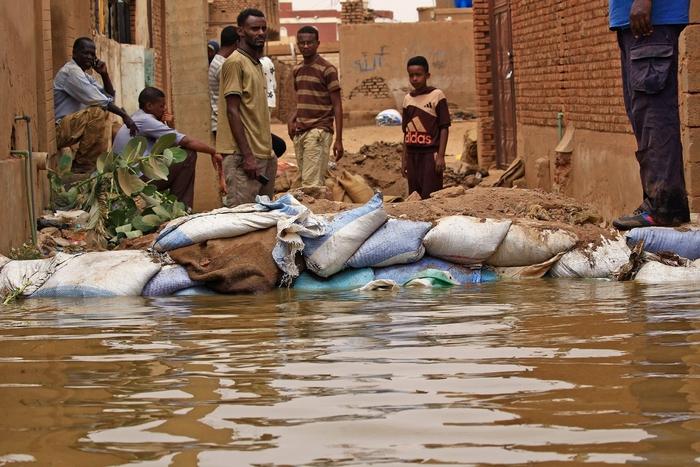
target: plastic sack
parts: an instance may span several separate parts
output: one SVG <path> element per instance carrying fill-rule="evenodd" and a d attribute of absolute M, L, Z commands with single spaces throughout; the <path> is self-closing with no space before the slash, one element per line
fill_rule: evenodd
<path fill-rule="evenodd" d="M 452 276 L 449 272 L 433 269 L 428 269 L 421 272 L 414 278 L 408 281 L 404 286 L 409 288 L 413 287 L 442 288 L 451 287 L 457 285 L 461 285 Z"/>
<path fill-rule="evenodd" d="M 329 222 L 324 234 L 316 238 L 304 238 L 304 248 L 303 253 L 307 267 L 316 274 L 322 277 L 328 277 L 342 270 L 348 260 L 373 233 L 388 219 L 383 206 L 381 194 L 375 194 L 368 203 L 361 207 L 340 213 Z"/>
<path fill-rule="evenodd" d="M 169 296 L 181 290 L 202 285 L 205 283 L 191 280 L 185 268 L 179 265 L 166 265 L 147 283 L 142 292 L 143 296 L 153 297 L 162 296 Z"/>
<path fill-rule="evenodd" d="M 700 230 L 696 230 L 680 231 L 673 228 L 663 227 L 647 227 L 631 229 L 626 235 L 628 244 L 631 248 L 641 240 L 644 240 L 644 251 L 655 253 L 662 252 L 671 252 L 688 259 L 693 260 L 700 258 Z"/>
<path fill-rule="evenodd" d="M 55 271 L 65 263 L 73 258 L 73 254 L 59 253 L 52 258 L 33 260 L 6 260 L 0 272 L 0 296 L 8 293 L 11 291 L 21 289 L 22 291 L 21 296 L 29 296 L 33 293 L 47 281 Z"/>
<path fill-rule="evenodd" d="M 168 251 L 213 239 L 236 237 L 253 231 L 265 229 L 277 225 L 279 220 L 287 217 L 285 213 L 278 211 L 268 211 L 265 207 L 255 204 L 247 204 L 232 208 L 222 208 L 199 214 L 179 218 L 169 222 L 154 241 L 153 248 L 157 251 Z"/>
<path fill-rule="evenodd" d="M 379 267 L 416 262 L 424 256 L 425 248 L 422 242 L 431 227 L 431 223 L 396 219 L 390 219 L 369 237 L 347 262 L 347 266 L 352 268 Z"/>
<path fill-rule="evenodd" d="M 601 244 L 596 246 L 590 245 L 583 249 L 576 249 L 565 253 L 557 263 L 551 268 L 549 275 L 553 277 L 568 278 L 610 278 L 622 266 L 627 263 L 631 252 L 626 243 L 624 236 L 614 240 L 604 239 Z"/>
<path fill-rule="evenodd" d="M 220 295 L 220 294 L 204 286 L 197 286 L 183 289 L 178 291 L 173 294 L 175 296 L 203 296 Z"/>
<path fill-rule="evenodd" d="M 297 290 L 308 291 L 334 291 L 351 290 L 363 287 L 375 280 L 374 271 L 370 268 L 362 269 L 349 269 L 339 273 L 327 279 L 321 278 L 312 274 L 307 271 L 301 274 L 294 282 L 293 288 Z"/>
<path fill-rule="evenodd" d="M 360 174 L 353 174 L 344 169 L 337 178 L 337 183 L 344 191 L 344 195 L 349 196 L 353 203 L 367 203 L 374 195 L 374 191 Z M 334 200 L 339 193 L 336 188 L 333 192 Z"/>
<path fill-rule="evenodd" d="M 145 252 L 141 250 L 123 250 L 119 251 L 92 252 L 74 256 L 53 273 L 49 279 L 30 296 L 33 297 L 98 297 L 121 296 L 136 296 L 141 295 L 143 289 L 150 279 L 160 271 L 161 264 L 155 261 Z"/>
<path fill-rule="evenodd" d="M 578 239 L 575 235 L 567 231 L 559 229 L 555 230 L 546 228 L 539 228 L 533 225 L 521 224 L 514 224 L 510 228 L 505 238 L 492 256 L 486 260 L 487 264 L 498 267 L 527 266 L 546 262 L 558 254 L 565 252 L 574 247 Z"/>
<path fill-rule="evenodd" d="M 644 264 L 635 277 L 635 281 L 647 284 L 656 284 L 674 282 L 687 282 L 700 283 L 700 260 L 696 260 L 687 267 L 666 265 L 662 263 L 653 261 Z"/>
<path fill-rule="evenodd" d="M 472 269 L 461 265 L 451 263 L 437 258 L 429 257 L 425 257 L 417 262 L 409 264 L 389 266 L 390 267 L 374 268 L 375 279 L 385 279 L 392 280 L 401 285 L 405 284 L 412 279 L 418 277 L 420 273 L 428 269 L 434 269 L 447 272 L 461 285 L 472 283 L 492 282 L 497 280 L 497 275 L 491 271 L 483 270 L 479 268 Z"/>
<path fill-rule="evenodd" d="M 439 220 L 437 225 L 425 236 L 424 243 L 428 254 L 458 264 L 479 264 L 492 256 L 506 236 L 511 226 L 511 220 L 482 219 L 468 216 L 449 216 Z"/>
<path fill-rule="evenodd" d="M 394 109 L 387 109 L 379 112 L 375 118 L 376 126 L 397 126 L 402 124 L 402 116 L 400 112 Z"/>

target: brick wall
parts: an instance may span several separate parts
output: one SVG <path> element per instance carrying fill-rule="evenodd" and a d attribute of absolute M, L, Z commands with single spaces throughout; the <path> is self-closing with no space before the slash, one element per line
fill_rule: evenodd
<path fill-rule="evenodd" d="M 577 128 L 595 131 L 623 133 L 631 131 L 627 119 L 622 98 L 619 57 L 615 34 L 608 29 L 608 0 L 510 0 L 514 61 L 517 124 L 553 127 L 557 126 L 557 113 L 563 112 L 565 124 L 573 124 Z M 479 98 L 480 137 L 487 140 L 479 145 L 480 155 L 488 159 L 495 155 L 495 147 L 492 143 L 493 125 L 491 70 L 491 42 L 489 34 L 490 15 L 489 0 L 474 0 L 474 12 L 477 82 Z"/>
<path fill-rule="evenodd" d="M 681 116 L 687 187 L 691 212 L 700 213 L 700 45 L 700 2 L 692 1 L 690 9 L 690 25 L 686 27 L 681 37 L 680 46 L 680 94 Z"/>
<path fill-rule="evenodd" d="M 367 9 L 366 9 L 362 0 L 347 0 L 342 3 L 340 19 L 342 24 L 360 24 L 374 21 L 374 15 Z"/>
<path fill-rule="evenodd" d="M 245 8 L 256 8 L 260 10 L 265 14 L 268 24 L 268 40 L 278 40 L 280 27 L 279 14 L 279 4 L 278 0 L 213 0 L 209 5 L 209 21 L 207 31 L 207 38 L 219 41 L 220 36 L 220 32 L 226 25 L 235 25 L 238 14 Z"/>
<path fill-rule="evenodd" d="M 166 60 L 165 24 L 164 5 L 164 0 L 151 0 L 151 46 L 154 50 L 154 66 L 155 82 L 157 87 L 164 90 L 169 96 L 167 83 L 166 70 L 167 65 Z"/>
<path fill-rule="evenodd" d="M 477 108 L 479 119 L 477 131 L 479 164 L 484 167 L 488 167 L 495 163 L 496 157 L 493 99 L 493 91 L 491 61 L 490 32 L 489 0 L 475 0 L 473 4 L 474 45 L 475 75 L 477 91 Z"/>

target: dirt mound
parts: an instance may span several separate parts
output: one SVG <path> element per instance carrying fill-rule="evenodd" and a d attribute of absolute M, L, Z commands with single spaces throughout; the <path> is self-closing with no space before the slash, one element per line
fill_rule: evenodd
<path fill-rule="evenodd" d="M 478 187 L 466 190 L 460 187 L 452 187 L 433 194 L 434 198 L 418 201 L 410 201 L 386 204 L 386 210 L 390 216 L 434 222 L 443 217 L 454 215 L 465 215 L 477 217 L 518 220 L 523 219 L 537 220 L 540 224 L 554 228 L 560 228 L 572 232 L 578 236 L 580 244 L 599 243 L 602 237 L 612 238 L 617 234 L 608 228 L 603 227 L 603 220 L 592 208 L 572 199 L 560 195 L 533 190 L 510 188 L 494 188 Z M 301 201 L 317 214 L 338 212 L 355 206 L 351 204 L 322 200 L 316 200 L 305 197 Z"/>
<path fill-rule="evenodd" d="M 372 188 L 381 190 L 383 194 L 390 196 L 399 196 L 404 198 L 408 195 L 406 181 L 401 174 L 402 144 L 398 143 L 377 142 L 370 145 L 362 146 L 358 153 L 347 153 L 336 166 L 340 169 L 347 170 L 352 173 L 362 175 Z"/>

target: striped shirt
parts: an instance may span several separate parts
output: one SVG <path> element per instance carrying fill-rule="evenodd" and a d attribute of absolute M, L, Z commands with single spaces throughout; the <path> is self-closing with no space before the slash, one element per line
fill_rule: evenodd
<path fill-rule="evenodd" d="M 302 62 L 294 67 L 294 85 L 297 96 L 297 132 L 302 133 L 312 129 L 323 129 L 332 133 L 334 116 L 333 108 L 330 96 L 332 92 L 341 91 L 337 71 L 335 67 L 318 54 L 313 63 L 309 65 Z"/>
<path fill-rule="evenodd" d="M 208 75 L 208 79 L 211 113 L 211 132 L 217 132 L 218 112 L 218 105 L 220 82 L 220 73 L 221 67 L 225 61 L 227 59 L 220 54 L 216 54 L 209 66 Z"/>

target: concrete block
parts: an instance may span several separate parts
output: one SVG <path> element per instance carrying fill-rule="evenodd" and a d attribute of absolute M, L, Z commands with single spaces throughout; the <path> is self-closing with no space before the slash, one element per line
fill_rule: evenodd
<path fill-rule="evenodd" d="M 686 164 L 685 166 L 686 188 L 689 196 L 700 196 L 700 163 L 695 163 L 691 162 Z"/>
<path fill-rule="evenodd" d="M 681 92 L 700 92 L 700 25 L 691 25 L 686 28 L 681 35 L 679 42 L 679 83 Z"/>
<path fill-rule="evenodd" d="M 686 163 L 700 163 L 700 128 L 682 127 L 682 136 L 684 159 Z"/>
<path fill-rule="evenodd" d="M 689 14 L 689 20 L 691 24 L 700 24 L 700 2 L 696 0 L 690 1 Z"/>
<path fill-rule="evenodd" d="M 688 197 L 690 212 L 693 213 L 700 213 L 700 196 L 690 196 Z"/>
<path fill-rule="evenodd" d="M 682 93 L 680 96 L 680 100 L 681 124 L 690 127 L 700 127 L 700 94 Z"/>

